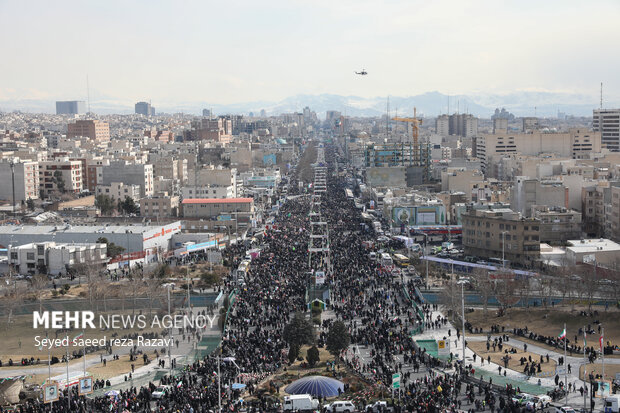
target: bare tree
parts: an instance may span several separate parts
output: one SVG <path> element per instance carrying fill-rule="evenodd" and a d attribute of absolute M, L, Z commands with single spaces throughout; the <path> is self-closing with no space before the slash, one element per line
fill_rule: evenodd
<path fill-rule="evenodd" d="M 441 301 L 448 310 L 448 314 L 452 314 L 454 320 L 456 320 L 461 310 L 461 288 L 454 280 L 450 280 L 444 287 L 441 292 Z"/>
<path fill-rule="evenodd" d="M 97 294 L 98 283 L 100 283 L 100 267 L 96 265 L 88 263 L 83 263 L 76 265 L 75 269 L 79 278 L 80 274 L 84 276 L 87 289 L 87 293 L 89 301 L 91 311 L 94 310 L 94 300 Z"/>
<path fill-rule="evenodd" d="M 593 269 L 588 268 L 584 266 L 585 267 L 580 268 L 579 270 L 582 281 L 580 289 L 588 300 L 588 311 L 591 311 L 592 303 L 595 296 L 599 291 L 599 285 L 598 280 Z"/>
<path fill-rule="evenodd" d="M 135 314 L 136 304 L 137 295 L 144 283 L 144 274 L 142 269 L 133 268 L 128 274 L 128 284 L 133 300 L 132 310 L 132 314 Z"/>
<path fill-rule="evenodd" d="M 37 274 L 30 280 L 34 296 L 39 303 L 39 312 L 43 311 L 42 310 L 42 306 L 43 298 L 47 290 L 47 285 L 48 287 L 49 280 L 47 276 L 43 274 Z"/>
<path fill-rule="evenodd" d="M 490 279 L 488 270 L 480 268 L 475 268 L 471 275 L 474 286 L 479 293 L 483 304 L 483 308 L 485 315 L 488 311 L 488 305 L 489 299 L 493 296 L 495 291 L 495 287 L 494 282 Z"/>
<path fill-rule="evenodd" d="M 23 304 L 23 300 L 25 296 L 25 289 L 20 285 L 19 287 L 15 282 L 12 289 L 9 285 L 5 291 L 4 299 L 3 301 L 6 307 L 7 311 L 7 327 L 8 329 L 13 320 L 13 316 L 15 309 Z"/>

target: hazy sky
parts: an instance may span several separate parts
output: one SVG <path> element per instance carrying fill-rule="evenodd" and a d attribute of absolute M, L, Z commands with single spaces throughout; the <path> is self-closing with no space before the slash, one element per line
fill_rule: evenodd
<path fill-rule="evenodd" d="M 89 74 L 92 100 L 107 99 L 126 104 L 151 97 L 155 106 L 200 101 L 223 104 L 259 100 L 277 100 L 300 93 L 331 93 L 366 97 L 392 95 L 407 96 L 435 90 L 445 93 L 505 93 L 517 90 L 538 90 L 583 93 L 596 96 L 602 80 L 609 95 L 620 96 L 620 0 L 609 0 L 426 1 L 303 0 L 261 1 L 190 1 L 126 0 L 122 1 L 0 0 L 0 35 L 2 39 L 0 71 L 0 100 L 21 99 L 86 99 L 86 74 Z M 354 70 L 367 69 L 369 76 L 355 76 Z"/>

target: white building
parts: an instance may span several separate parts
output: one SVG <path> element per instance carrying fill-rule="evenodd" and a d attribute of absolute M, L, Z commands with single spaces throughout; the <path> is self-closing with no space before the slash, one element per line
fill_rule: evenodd
<path fill-rule="evenodd" d="M 63 275 L 67 273 L 67 270 L 79 264 L 103 265 L 107 260 L 107 248 L 106 244 L 100 243 L 92 243 L 76 244 L 49 242 L 42 242 L 30 243 L 18 246 L 11 246 L 9 250 L 10 263 L 16 271 L 21 274 L 28 274 L 45 273 L 55 275 Z"/>
<path fill-rule="evenodd" d="M 15 191 L 15 203 L 25 202 L 29 199 L 37 199 L 39 196 L 39 166 L 38 162 L 21 161 L 18 159 L 14 159 L 13 164 Z M 0 199 L 12 202 L 13 182 L 11 170 L 11 162 L 7 160 L 3 160 L 0 164 L 0 175 L 3 179 L 0 179 Z"/>
<path fill-rule="evenodd" d="M 197 187 L 191 186 L 183 187 L 181 190 L 182 199 L 212 198 L 235 198 L 236 193 L 235 190 L 235 186 L 205 186 Z"/>
<path fill-rule="evenodd" d="M 39 162 L 39 185 L 41 194 L 48 195 L 59 190 L 59 185 L 64 185 L 64 192 L 80 193 L 83 189 L 83 179 L 82 162 L 76 160 L 60 159 L 55 160 Z M 57 173 L 59 170 L 60 174 Z"/>
<path fill-rule="evenodd" d="M 141 189 L 140 185 L 126 184 L 119 182 L 113 182 L 108 185 L 97 185 L 96 190 L 96 195 L 106 195 L 112 198 L 116 203 L 118 200 L 123 201 L 128 197 L 132 199 L 137 202 L 140 200 Z"/>

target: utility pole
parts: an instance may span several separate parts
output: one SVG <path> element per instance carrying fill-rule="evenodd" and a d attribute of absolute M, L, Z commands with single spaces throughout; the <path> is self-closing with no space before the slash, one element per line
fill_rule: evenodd
<path fill-rule="evenodd" d="M 11 172 L 12 180 L 12 209 L 13 217 L 14 219 L 16 215 L 15 206 L 15 179 L 14 168 L 15 164 L 13 158 L 10 163 Z"/>
<path fill-rule="evenodd" d="M 169 365 L 170 378 L 172 378 L 172 363 L 171 354 L 172 334 L 172 330 L 169 326 L 168 332 L 169 331 L 168 351 Z M 169 318 L 171 315 L 171 310 L 170 293 L 170 289 L 171 285 L 169 283 L 167 288 L 168 308 L 168 312 Z"/>

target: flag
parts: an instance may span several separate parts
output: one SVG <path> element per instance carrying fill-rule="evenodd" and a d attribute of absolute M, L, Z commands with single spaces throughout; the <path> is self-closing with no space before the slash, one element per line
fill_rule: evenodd
<path fill-rule="evenodd" d="M 584 342 L 583 346 L 584 348 L 587 347 L 586 337 L 586 333 L 584 328 L 584 335 L 583 340 L 584 338 L 583 344 Z"/>
<path fill-rule="evenodd" d="M 599 341 L 601 352 L 603 351 L 603 340 L 604 340 L 602 335 L 601 334 Z"/>
<path fill-rule="evenodd" d="M 564 327 L 564 329 L 560 335 L 559 334 L 558 339 L 565 339 L 566 337 L 566 330 Z"/>
<path fill-rule="evenodd" d="M 182 383 L 184 382 L 180 381 L 179 381 L 176 387 L 178 388 L 182 387 Z"/>
<path fill-rule="evenodd" d="M 80 340 L 78 339 L 83 339 L 84 335 L 83 331 L 82 333 L 79 334 L 75 337 L 74 337 L 73 341 Z"/>

